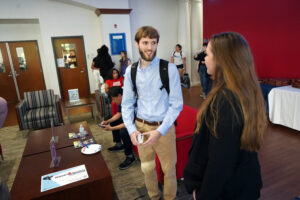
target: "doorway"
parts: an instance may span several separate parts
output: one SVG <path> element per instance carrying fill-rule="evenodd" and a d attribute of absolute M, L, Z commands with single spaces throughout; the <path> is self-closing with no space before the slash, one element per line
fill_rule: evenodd
<path fill-rule="evenodd" d="M 68 90 L 73 89 L 78 89 L 79 94 L 79 98 L 88 98 L 90 95 L 90 90 L 89 86 L 87 68 L 85 56 L 83 36 L 76 36 L 74 37 L 53 37 L 52 41 L 56 63 L 57 70 L 60 88 L 61 96 L 63 100 L 69 100 Z"/>
<path fill-rule="evenodd" d="M 23 99 L 24 92 L 32 91 L 37 90 L 45 90 L 45 84 L 40 59 L 37 41 L 22 41 L 20 42 L 0 42 L 0 93 L 2 97 L 6 99 L 10 103 L 15 103 Z"/>

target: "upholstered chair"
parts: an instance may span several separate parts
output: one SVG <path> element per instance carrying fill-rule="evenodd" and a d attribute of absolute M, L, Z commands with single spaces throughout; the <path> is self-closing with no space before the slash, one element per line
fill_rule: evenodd
<path fill-rule="evenodd" d="M 49 127 L 51 126 L 51 118 L 56 126 L 60 125 L 63 121 L 61 111 L 61 103 L 58 95 L 54 95 L 53 89 L 47 89 L 49 90 L 44 90 L 28 92 L 24 92 L 24 99 L 16 106 L 16 110 L 19 124 L 20 130 L 29 129 L 39 129 Z"/>

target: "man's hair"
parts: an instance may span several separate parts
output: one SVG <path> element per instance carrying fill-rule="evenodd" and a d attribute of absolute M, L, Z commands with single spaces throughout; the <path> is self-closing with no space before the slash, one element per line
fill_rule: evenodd
<path fill-rule="evenodd" d="M 206 48 L 208 44 L 209 43 L 205 42 L 204 41 L 203 46 L 206 46 Z"/>
<path fill-rule="evenodd" d="M 123 89 L 121 87 L 117 86 L 112 86 L 114 87 L 109 88 L 109 92 L 108 93 L 110 97 L 118 97 L 119 94 L 123 95 Z"/>
<path fill-rule="evenodd" d="M 135 40 L 138 44 L 141 38 L 149 37 L 151 39 L 155 39 L 156 37 L 157 41 L 158 42 L 159 42 L 159 38 L 160 36 L 157 30 L 154 28 L 150 26 L 144 26 L 139 28 L 135 35 Z"/>

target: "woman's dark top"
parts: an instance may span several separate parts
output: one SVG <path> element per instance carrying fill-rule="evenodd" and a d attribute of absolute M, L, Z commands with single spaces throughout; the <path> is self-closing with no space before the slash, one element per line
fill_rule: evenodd
<path fill-rule="evenodd" d="M 262 183 L 260 171 L 260 167 L 256 152 L 240 150 L 240 142 L 243 126 L 243 116 L 238 99 L 234 96 L 232 92 L 226 89 L 224 89 L 218 92 L 214 106 L 218 115 L 216 130 L 218 138 L 212 135 L 212 134 L 203 120 L 199 131 L 196 135 L 195 133 L 189 155 L 188 161 L 184 171 L 184 178 L 185 186 L 190 194 L 196 189 L 196 200 L 239 200 L 243 199 L 251 200 L 258 199 L 260 195 L 260 190 L 262 187 Z M 206 116 L 211 123 L 212 116 L 209 108 Z"/>
<path fill-rule="evenodd" d="M 128 61 L 130 61 L 130 59 L 128 58 L 126 58 L 125 62 L 122 58 L 119 60 L 121 64 L 121 72 L 120 70 L 121 76 L 125 77 L 124 76 L 124 75 L 126 71 L 127 66 L 128 68 Z"/>

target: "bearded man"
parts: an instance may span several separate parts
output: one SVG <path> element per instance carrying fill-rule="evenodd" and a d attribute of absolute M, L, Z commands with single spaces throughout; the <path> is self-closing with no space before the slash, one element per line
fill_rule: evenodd
<path fill-rule="evenodd" d="M 174 122 L 178 116 L 182 109 L 183 104 L 179 73 L 175 65 L 171 63 L 167 64 L 168 75 L 169 79 L 169 88 L 164 90 L 160 72 L 160 59 L 156 57 L 156 53 L 159 40 L 159 33 L 155 28 L 148 26 L 140 27 L 135 36 L 135 44 L 139 51 L 141 57 L 138 62 L 127 68 L 125 75 L 122 105 L 122 114 L 125 125 L 130 135 L 132 143 L 138 147 L 139 154 L 141 162 L 141 168 L 144 174 L 146 187 L 148 191 L 149 197 L 153 200 L 159 200 L 161 196 L 158 186 L 157 175 L 155 169 L 155 154 L 159 158 L 164 175 L 164 193 L 163 195 L 165 200 L 173 200 L 176 196 L 177 189 L 176 170 L 177 155 L 176 152 L 176 140 Z M 136 69 L 135 84 L 133 84 L 132 75 L 133 65 Z M 144 137 L 143 143 L 137 140 L 141 133 Z"/>

